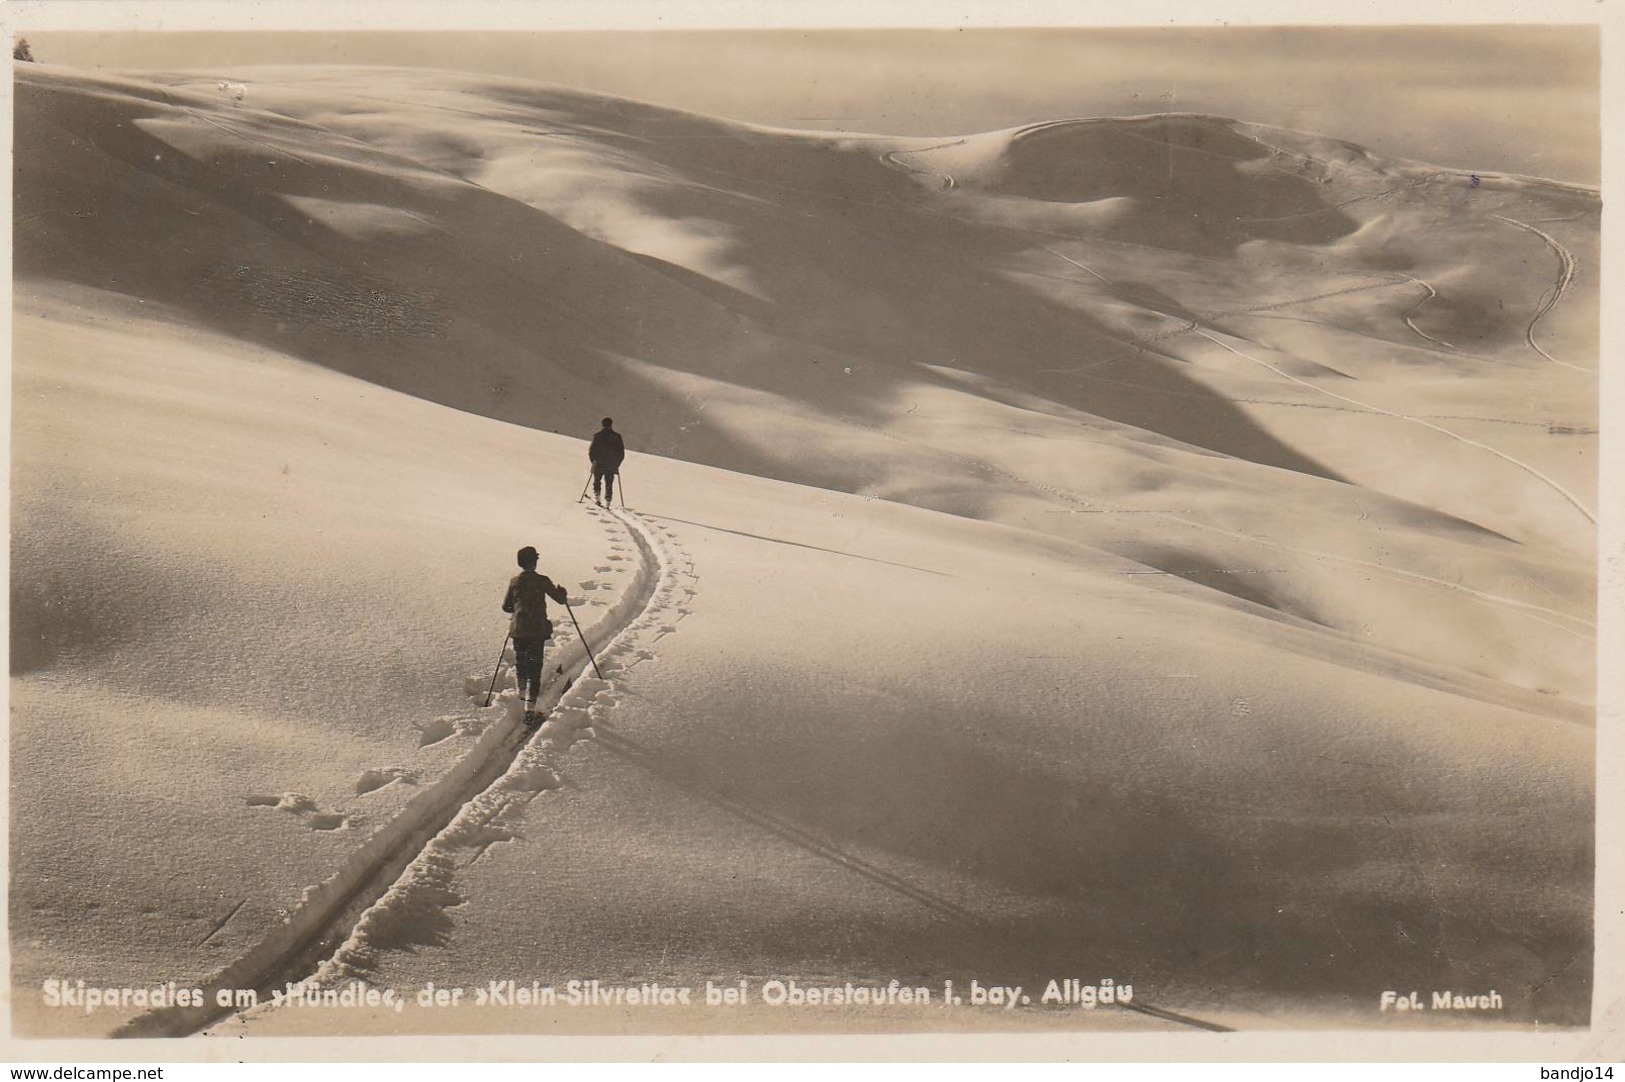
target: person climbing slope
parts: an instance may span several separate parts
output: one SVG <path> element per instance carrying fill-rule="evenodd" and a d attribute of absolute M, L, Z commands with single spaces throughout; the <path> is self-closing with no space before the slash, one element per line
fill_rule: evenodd
<path fill-rule="evenodd" d="M 549 597 L 561 604 L 567 604 L 567 592 L 548 577 L 537 572 L 538 552 L 534 547 L 526 546 L 517 552 L 517 561 L 522 570 L 510 582 L 502 607 L 504 612 L 511 613 L 510 632 L 515 653 L 516 673 L 520 698 L 525 704 L 525 723 L 535 725 L 540 718 L 535 709 L 541 686 L 544 645 L 552 635 L 552 624 L 547 615 L 546 601 Z"/>
<path fill-rule="evenodd" d="M 601 423 L 601 429 L 593 436 L 589 449 L 589 458 L 592 465 L 592 486 L 595 502 L 608 506 L 613 504 L 615 479 L 625 456 L 624 442 L 620 434 L 614 430 L 612 418 L 605 417 Z M 604 499 L 599 498 L 601 481 L 604 489 Z"/>

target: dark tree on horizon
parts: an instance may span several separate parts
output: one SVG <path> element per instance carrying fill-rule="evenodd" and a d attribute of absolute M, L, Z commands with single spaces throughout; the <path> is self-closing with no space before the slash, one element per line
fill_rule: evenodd
<path fill-rule="evenodd" d="M 19 38 L 14 47 L 13 56 L 15 61 L 34 62 L 35 60 L 31 52 L 30 46 L 25 38 Z"/>

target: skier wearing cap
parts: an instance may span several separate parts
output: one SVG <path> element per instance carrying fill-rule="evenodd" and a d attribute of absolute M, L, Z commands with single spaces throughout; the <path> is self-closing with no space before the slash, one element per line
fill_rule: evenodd
<path fill-rule="evenodd" d="M 589 449 L 589 458 L 592 465 L 592 486 L 595 502 L 606 506 L 613 505 L 615 479 L 625 456 L 624 442 L 620 434 L 613 429 L 612 419 L 607 417 L 601 421 L 601 429 L 593 436 Z M 604 492 L 604 499 L 599 497 L 601 482 Z"/>
<path fill-rule="evenodd" d="M 503 611 L 512 614 L 510 632 L 514 648 L 519 695 L 525 704 L 525 723 L 534 725 L 539 717 L 535 709 L 541 686 L 544 644 L 552 636 L 552 624 L 547 615 L 546 602 L 549 597 L 561 604 L 567 604 L 567 592 L 548 577 L 537 572 L 538 552 L 534 547 L 526 546 L 518 551 L 517 562 L 523 570 L 511 580 L 502 605 Z"/>

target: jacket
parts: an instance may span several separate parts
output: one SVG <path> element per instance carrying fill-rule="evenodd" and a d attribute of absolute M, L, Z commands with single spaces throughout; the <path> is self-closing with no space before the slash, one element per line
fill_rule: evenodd
<path fill-rule="evenodd" d="M 525 569 L 511 580 L 502 605 L 503 611 L 512 614 L 510 633 L 513 638 L 551 638 L 552 626 L 547 616 L 546 601 L 549 597 L 563 605 L 568 597 L 565 589 L 555 584 L 547 576 Z"/>
<path fill-rule="evenodd" d="M 620 434 L 612 429 L 601 429 L 593 436 L 589 449 L 589 458 L 595 469 L 601 473 L 611 473 L 617 471 L 625 456 L 624 442 Z"/>

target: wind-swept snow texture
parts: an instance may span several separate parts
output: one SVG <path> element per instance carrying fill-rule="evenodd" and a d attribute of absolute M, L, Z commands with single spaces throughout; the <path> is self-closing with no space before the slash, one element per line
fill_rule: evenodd
<path fill-rule="evenodd" d="M 1417 1013 L 1406 1025 L 1584 1025 L 1590 1006 L 1598 212 L 1597 193 L 1529 178 L 1448 171 L 1304 134 L 1196 114 L 1062 121 L 952 140 L 772 131 L 539 84 L 428 72 L 299 67 L 114 76 L 29 64 L 17 71 L 14 350 L 11 934 L 15 1024 L 31 1034 L 188 1033 L 215 1015 L 45 1006 L 39 988 L 51 977 L 101 986 L 482 985 L 491 980 L 968 982 L 1126 979 L 1161 1016 L 1113 1010 L 569 1013 L 258 1010 L 209 1032 L 617 1031 L 1335 1024 L 1384 1025 L 1383 990 L 1497 991 L 1502 1011 Z M 553 714 L 534 736 L 520 727 L 506 665 L 483 707 L 505 623 L 497 605 L 519 545 L 534 543 L 603 655 L 596 677 L 563 613 L 547 658 Z M 628 437 L 626 511 L 577 507 L 589 436 L 606 413 Z"/>

